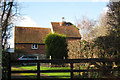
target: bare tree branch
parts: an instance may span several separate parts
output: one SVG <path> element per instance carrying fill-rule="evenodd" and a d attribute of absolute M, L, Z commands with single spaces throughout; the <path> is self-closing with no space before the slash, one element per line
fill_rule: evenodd
<path fill-rule="evenodd" d="M 13 24 L 12 20 L 14 20 L 14 18 L 17 14 L 17 8 L 18 10 L 16 2 L 13 1 L 15 0 L 2 0 L 1 3 L 0 8 L 1 12 L 0 10 L 1 14 L 0 13 L 1 20 L 1 24 L 0 24 L 2 28 L 2 41 L 1 39 L 3 47 L 6 43 L 7 44 L 8 37 L 9 39 L 11 36 L 11 32 L 10 31 L 13 26 Z"/>

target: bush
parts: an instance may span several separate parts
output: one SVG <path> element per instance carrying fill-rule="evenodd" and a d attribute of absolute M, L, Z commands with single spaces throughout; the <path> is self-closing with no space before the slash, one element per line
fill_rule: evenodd
<path fill-rule="evenodd" d="M 9 60 L 10 54 L 5 51 L 2 51 L 2 79 L 4 80 L 8 80 L 8 69 L 9 65 L 7 64 L 9 64 Z"/>
<path fill-rule="evenodd" d="M 45 42 L 47 54 L 47 57 L 51 56 L 52 59 L 63 59 L 63 57 L 67 57 L 67 46 L 66 37 L 63 35 L 56 33 L 53 34 L 51 33 L 47 35 L 44 42 Z"/>

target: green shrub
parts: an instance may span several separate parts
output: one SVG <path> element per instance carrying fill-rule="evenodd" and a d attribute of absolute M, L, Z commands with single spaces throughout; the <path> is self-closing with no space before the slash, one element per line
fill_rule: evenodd
<path fill-rule="evenodd" d="M 9 65 L 7 64 L 9 64 L 9 60 L 10 54 L 3 50 L 2 53 L 2 79 L 4 80 L 8 80 L 8 69 Z"/>
<path fill-rule="evenodd" d="M 63 35 L 56 33 L 53 34 L 51 33 L 47 35 L 44 41 L 46 46 L 47 56 L 47 57 L 51 56 L 52 59 L 63 59 L 63 57 L 67 57 L 67 46 L 66 37 Z"/>

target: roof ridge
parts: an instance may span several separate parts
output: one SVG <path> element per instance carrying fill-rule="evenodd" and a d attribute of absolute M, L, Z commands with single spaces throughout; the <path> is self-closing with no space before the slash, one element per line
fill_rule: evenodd
<path fill-rule="evenodd" d="M 37 28 L 41 29 L 39 28 L 46 29 L 52 29 L 50 28 L 39 27 L 26 27 L 20 26 L 16 26 L 14 27 L 26 28 Z"/>

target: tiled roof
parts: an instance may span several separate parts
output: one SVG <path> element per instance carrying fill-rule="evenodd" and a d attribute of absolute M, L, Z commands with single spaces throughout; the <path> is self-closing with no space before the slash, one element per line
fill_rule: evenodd
<path fill-rule="evenodd" d="M 54 32 L 65 35 L 67 37 L 71 37 L 76 38 L 74 37 L 81 38 L 81 36 L 78 29 L 75 28 L 74 25 L 67 24 L 67 26 L 65 22 L 51 22 L 53 30 L 53 32 Z"/>
<path fill-rule="evenodd" d="M 20 27 L 16 26 L 15 29 L 15 43 L 43 43 L 44 42 L 44 38 L 47 37 L 45 36 L 51 32 L 51 29 L 49 28 L 44 28 L 30 27 Z"/>

